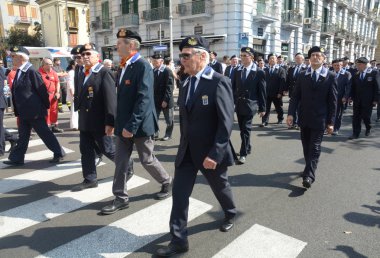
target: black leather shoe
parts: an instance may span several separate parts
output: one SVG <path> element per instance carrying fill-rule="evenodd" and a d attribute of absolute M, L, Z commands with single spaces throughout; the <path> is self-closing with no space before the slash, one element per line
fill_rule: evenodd
<path fill-rule="evenodd" d="M 354 135 L 352 135 L 347 139 L 352 140 L 360 138 L 358 136 L 353 134 Z"/>
<path fill-rule="evenodd" d="M 221 226 L 220 227 L 220 231 L 224 232 L 228 232 L 229 231 L 233 228 L 234 224 L 232 219 L 224 219 L 224 220 Z"/>
<path fill-rule="evenodd" d="M 49 163 L 53 163 L 56 164 L 61 162 L 62 160 L 63 162 L 64 157 L 60 156 L 62 157 L 52 157 L 54 158 L 50 160 Z"/>
<path fill-rule="evenodd" d="M 189 246 L 187 245 L 178 245 L 171 243 L 166 247 L 160 248 L 159 248 L 156 253 L 159 256 L 164 257 L 168 257 L 177 254 L 186 252 L 189 250 Z"/>
<path fill-rule="evenodd" d="M 367 137 L 371 135 L 371 129 L 366 129 L 365 136 L 367 136 Z"/>
<path fill-rule="evenodd" d="M 3 160 L 3 164 L 9 165 L 12 166 L 23 166 L 24 164 L 24 162 L 18 162 L 9 160 L 5 160 L 4 162 Z"/>
<path fill-rule="evenodd" d="M 62 133 L 65 131 L 62 129 L 60 129 L 55 126 L 52 126 L 51 131 L 54 133 Z"/>
<path fill-rule="evenodd" d="M 258 126 L 260 127 L 264 127 L 268 125 L 268 123 L 267 122 L 263 122 L 263 123 Z"/>
<path fill-rule="evenodd" d="M 168 197 L 170 193 L 172 185 L 172 181 L 171 183 L 162 184 L 161 191 L 156 194 L 156 199 L 160 200 L 164 199 Z"/>
<path fill-rule="evenodd" d="M 312 183 L 312 179 L 308 177 L 307 177 L 303 179 L 302 185 L 306 188 L 310 188 Z"/>
<path fill-rule="evenodd" d="M 84 181 L 80 184 L 77 185 L 73 187 L 71 191 L 75 192 L 85 190 L 83 189 L 92 188 L 96 188 L 98 186 L 98 182 L 95 180 L 96 181 L 87 182 L 89 181 Z"/>
<path fill-rule="evenodd" d="M 167 141 L 171 139 L 171 137 L 170 136 L 166 136 L 161 139 L 163 141 Z"/>
<path fill-rule="evenodd" d="M 101 213 L 105 215 L 109 215 L 114 213 L 120 210 L 124 209 L 129 208 L 129 201 L 125 201 L 118 199 L 114 199 L 111 204 L 106 206 L 101 209 Z"/>

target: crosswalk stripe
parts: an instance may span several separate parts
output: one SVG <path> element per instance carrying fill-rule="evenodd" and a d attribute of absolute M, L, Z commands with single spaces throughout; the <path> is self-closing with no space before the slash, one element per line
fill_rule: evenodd
<path fill-rule="evenodd" d="M 38 258 L 47 257 L 105 257 L 109 258 L 124 257 L 130 254 L 144 246 L 168 233 L 168 224 L 172 202 L 172 198 L 168 198 L 115 222 L 54 249 L 38 257 Z M 196 199 L 190 198 L 189 217 L 190 221 L 212 209 L 212 206 Z"/>
<path fill-rule="evenodd" d="M 48 158 L 52 158 L 53 157 L 53 153 L 49 150 L 42 150 L 44 151 L 40 151 L 26 154 L 24 162 L 26 163 L 30 161 L 34 161 L 41 160 Z M 9 159 L 5 158 L 3 159 L 1 159 L 0 168 L 1 169 L 8 167 L 10 166 L 3 163 L 1 162 Z M 66 153 L 67 154 L 74 152 L 73 150 L 68 149 L 64 147 L 62 147 Z"/>
<path fill-rule="evenodd" d="M 40 139 L 37 139 L 29 141 L 28 147 L 33 147 L 37 146 L 42 145 L 44 144 L 42 140 Z M 7 143 L 6 145 L 6 149 L 9 149 L 10 148 L 10 144 Z"/>
<path fill-rule="evenodd" d="M 6 178 L 0 180 L 0 194 L 2 194 L 16 190 L 36 184 L 53 180 L 70 175 L 74 174 L 82 170 L 81 161 L 77 160 L 78 161 L 73 161 L 65 163 L 61 163 L 44 169 L 34 171 L 27 173 Z M 106 164 L 101 162 L 99 166 Z"/>
<path fill-rule="evenodd" d="M 307 244 L 299 240 L 273 230 L 257 224 L 255 224 L 214 256 L 213 258 L 247 257 L 262 258 L 275 258 L 279 257 L 284 258 L 296 258 Z"/>
<path fill-rule="evenodd" d="M 44 221 L 51 219 L 80 208 L 94 202 L 96 202 L 109 197 L 112 195 L 112 179 L 100 184 L 97 188 L 93 188 L 78 192 L 67 191 L 51 196 L 47 198 L 30 203 L 0 213 L 0 238 L 12 233 L 16 232 Z M 149 180 L 134 175 L 128 183 L 128 189 L 133 189 L 149 182 Z"/>

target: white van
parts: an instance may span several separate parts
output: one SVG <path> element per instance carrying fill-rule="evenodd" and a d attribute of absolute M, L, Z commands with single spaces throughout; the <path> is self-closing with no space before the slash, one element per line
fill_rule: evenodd
<path fill-rule="evenodd" d="M 72 48 L 62 47 L 25 47 L 29 52 L 30 53 L 29 57 L 31 62 L 36 70 L 38 70 L 42 63 L 43 62 L 41 62 L 43 58 L 48 57 L 52 60 L 57 57 L 60 58 L 61 62 L 61 67 L 66 70 L 67 67 L 69 62 L 72 58 L 72 56 L 70 52 Z"/>

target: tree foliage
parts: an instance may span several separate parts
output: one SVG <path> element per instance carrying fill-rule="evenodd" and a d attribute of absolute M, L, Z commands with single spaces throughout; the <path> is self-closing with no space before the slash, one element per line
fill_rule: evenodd
<path fill-rule="evenodd" d="M 40 23 L 36 22 L 34 25 L 34 34 L 30 36 L 27 32 L 27 30 L 15 27 L 11 27 L 8 34 L 8 38 L 7 42 L 9 46 L 28 46 L 41 47 L 44 45 L 43 40 L 42 32 L 42 28 Z"/>

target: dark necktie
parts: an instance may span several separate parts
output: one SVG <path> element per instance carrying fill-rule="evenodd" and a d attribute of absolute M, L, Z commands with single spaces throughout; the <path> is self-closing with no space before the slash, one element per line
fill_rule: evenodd
<path fill-rule="evenodd" d="M 295 72 L 294 77 L 297 78 L 299 73 L 299 67 L 297 66 L 295 70 Z"/>
<path fill-rule="evenodd" d="M 360 77 L 363 82 L 365 76 L 363 71 L 361 74 L 361 77 Z"/>
<path fill-rule="evenodd" d="M 197 78 L 196 76 L 192 76 L 190 80 L 190 86 L 188 96 L 189 96 L 188 99 L 187 104 L 191 103 L 191 101 L 195 91 L 195 83 Z"/>
<path fill-rule="evenodd" d="M 233 78 L 234 72 L 234 67 L 231 66 L 230 71 L 230 76 L 229 76 L 231 80 Z"/>
<path fill-rule="evenodd" d="M 158 75 L 158 70 L 156 69 L 154 69 L 154 78 L 156 79 L 157 78 L 159 74 Z"/>
<path fill-rule="evenodd" d="M 244 83 L 246 79 L 246 73 L 247 69 L 245 68 L 244 67 L 242 74 L 242 82 Z"/>
<path fill-rule="evenodd" d="M 318 81 L 317 80 L 317 77 L 316 72 L 314 69 L 312 76 L 313 83 L 314 82 Z"/>

